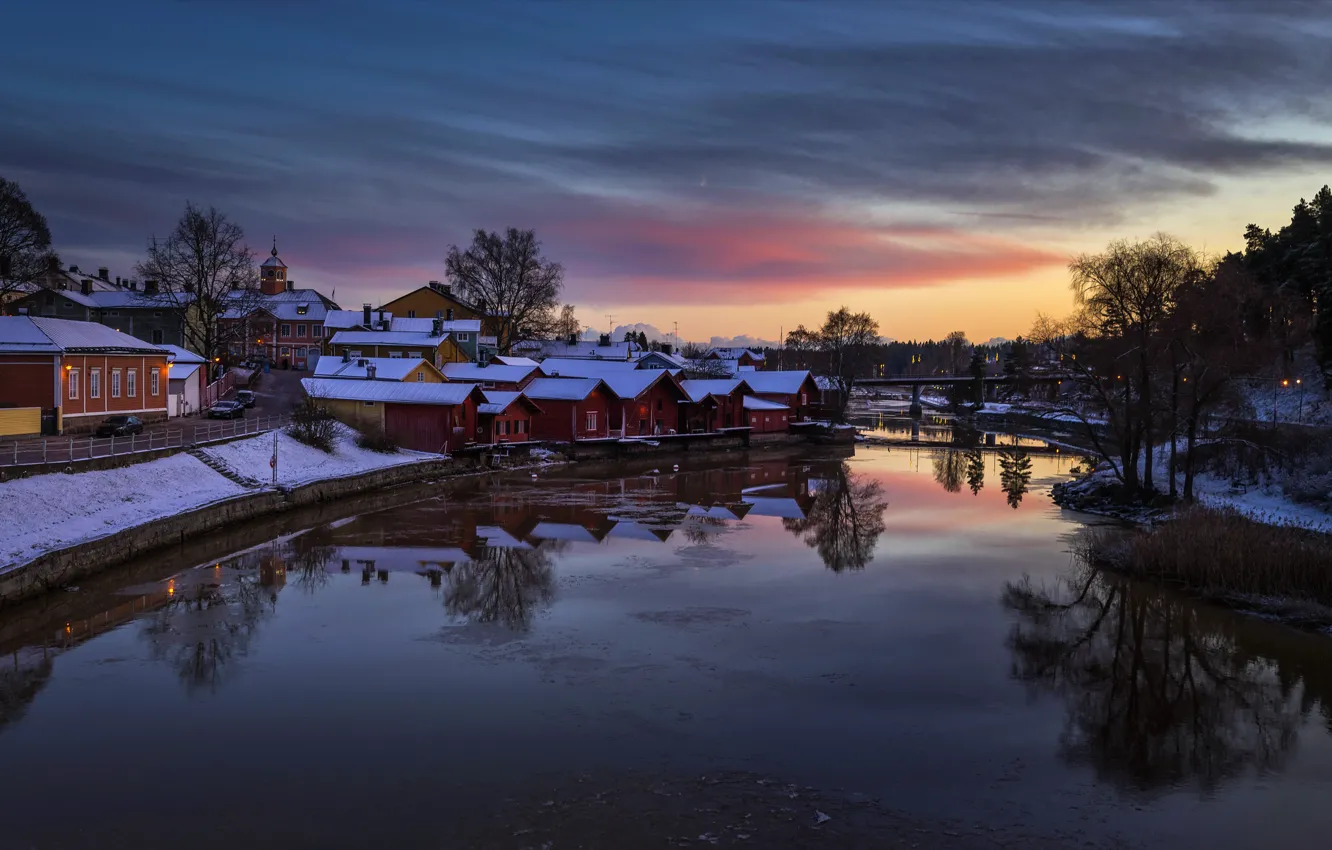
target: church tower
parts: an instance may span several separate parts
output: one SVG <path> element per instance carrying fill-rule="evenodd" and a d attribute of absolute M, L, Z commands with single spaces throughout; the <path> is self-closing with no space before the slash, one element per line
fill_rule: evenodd
<path fill-rule="evenodd" d="M 262 262 L 260 266 L 260 290 L 266 295 L 276 295 L 288 289 L 287 266 L 279 257 L 275 237 L 270 257 Z"/>

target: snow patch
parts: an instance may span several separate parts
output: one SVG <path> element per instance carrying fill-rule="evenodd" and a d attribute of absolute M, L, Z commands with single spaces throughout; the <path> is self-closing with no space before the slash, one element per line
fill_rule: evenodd
<path fill-rule="evenodd" d="M 345 426 L 339 426 L 334 442 L 334 451 L 330 454 L 300 442 L 281 431 L 276 432 L 277 464 L 277 482 L 279 486 L 295 486 L 319 480 L 339 478 L 393 466 L 439 459 L 440 455 L 403 450 L 390 454 L 376 452 L 356 446 L 356 432 Z M 268 484 L 273 480 L 270 460 L 274 452 L 274 434 L 265 435 L 206 448 L 203 452 L 237 474 Z"/>

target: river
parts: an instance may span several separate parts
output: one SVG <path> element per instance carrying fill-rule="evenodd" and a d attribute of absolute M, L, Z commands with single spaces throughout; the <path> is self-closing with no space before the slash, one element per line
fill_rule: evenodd
<path fill-rule="evenodd" d="M 998 436 L 971 449 L 867 446 L 775 451 L 600 470 L 566 469 L 510 477 L 478 492 L 438 495 L 428 487 L 331 507 L 299 527 L 275 525 L 265 540 L 213 537 L 128 565 L 82 587 L 0 615 L 0 848 L 573 846 L 617 818 L 645 829 L 657 804 L 677 823 L 724 816 L 738 797 L 775 789 L 794 834 L 747 818 L 713 833 L 636 846 L 964 847 L 1005 846 L 1224 848 L 1329 846 L 1332 810 L 1332 640 L 1209 607 L 1148 586 L 1081 572 L 1069 549 L 1086 520 L 1056 509 L 1047 493 L 1080 459 L 1043 442 Z M 710 807 L 705 776 L 726 776 L 737 797 Z M 567 822 L 540 823 L 541 812 L 558 810 Z M 871 799 L 881 819 L 856 820 Z M 526 840 L 546 828 L 554 841 Z"/>

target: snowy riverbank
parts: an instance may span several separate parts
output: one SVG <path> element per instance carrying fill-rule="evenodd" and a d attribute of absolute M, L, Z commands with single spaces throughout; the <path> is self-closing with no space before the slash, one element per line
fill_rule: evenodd
<path fill-rule="evenodd" d="M 296 486 L 318 480 L 340 477 L 403 464 L 439 459 L 439 455 L 403 450 L 390 454 L 376 452 L 356 446 L 356 432 L 345 426 L 339 426 L 334 441 L 334 452 L 327 453 L 297 441 L 284 432 L 271 433 L 256 438 L 236 441 L 205 448 L 203 453 L 235 475 L 269 485 L 274 477 L 270 462 L 276 450 L 277 461 L 276 474 L 277 485 L 281 487 Z"/>

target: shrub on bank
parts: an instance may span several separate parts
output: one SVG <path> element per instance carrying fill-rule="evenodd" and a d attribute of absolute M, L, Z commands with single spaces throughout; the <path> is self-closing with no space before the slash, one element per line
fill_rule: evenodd
<path fill-rule="evenodd" d="M 1150 529 L 1125 533 L 1099 531 L 1086 537 L 1079 554 L 1089 562 L 1138 577 L 1180 585 L 1192 591 L 1211 596 L 1244 596 L 1283 597 L 1332 605 L 1332 536 L 1296 526 L 1263 524 L 1228 508 L 1192 507 L 1174 514 L 1173 518 Z"/>
<path fill-rule="evenodd" d="M 361 448 L 385 454 L 397 453 L 399 447 L 395 440 L 382 429 L 373 429 L 360 432 L 355 443 Z"/>
<path fill-rule="evenodd" d="M 316 398 L 306 396 L 293 410 L 290 424 L 286 427 L 286 433 L 297 441 L 331 454 L 333 450 L 338 424 L 328 409 Z"/>

